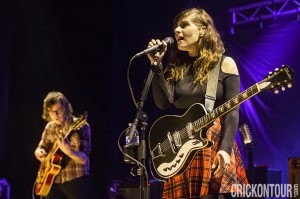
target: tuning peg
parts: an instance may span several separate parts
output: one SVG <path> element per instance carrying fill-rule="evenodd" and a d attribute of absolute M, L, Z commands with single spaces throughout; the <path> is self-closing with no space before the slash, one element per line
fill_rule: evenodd
<path fill-rule="evenodd" d="M 291 88 L 292 86 L 291 82 L 290 84 L 289 82 L 287 85 L 288 88 Z"/>
<path fill-rule="evenodd" d="M 279 69 L 280 68 L 275 68 L 275 71 L 278 71 Z"/>
<path fill-rule="evenodd" d="M 270 76 L 273 72 L 271 71 L 269 72 Z"/>
<path fill-rule="evenodd" d="M 285 87 L 283 85 L 281 89 L 283 91 L 285 91 Z"/>
<path fill-rule="evenodd" d="M 280 92 L 276 89 L 275 91 L 274 89 L 274 93 L 277 94 Z"/>

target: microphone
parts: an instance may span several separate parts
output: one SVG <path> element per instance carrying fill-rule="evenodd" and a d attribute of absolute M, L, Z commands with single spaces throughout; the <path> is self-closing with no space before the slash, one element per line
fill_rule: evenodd
<path fill-rule="evenodd" d="M 148 48 L 141 52 L 137 53 L 134 57 L 139 57 L 146 54 L 153 52 L 157 52 L 157 51 L 161 50 L 162 45 L 155 45 L 150 48 Z M 166 38 L 162 40 L 162 41 L 166 42 L 168 46 L 170 46 L 174 43 L 174 39 L 171 37 L 166 37 Z"/>

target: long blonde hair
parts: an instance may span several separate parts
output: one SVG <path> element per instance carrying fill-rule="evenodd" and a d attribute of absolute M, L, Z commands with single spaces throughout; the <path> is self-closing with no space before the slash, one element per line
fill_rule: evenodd
<path fill-rule="evenodd" d="M 207 75 L 210 70 L 214 68 L 220 58 L 225 51 L 224 45 L 220 37 L 220 35 L 216 29 L 213 21 L 209 14 L 205 10 L 196 8 L 191 8 L 183 11 L 176 16 L 174 20 L 174 29 L 178 26 L 178 22 L 184 18 L 193 15 L 192 21 L 199 29 L 205 27 L 206 31 L 202 38 L 199 40 L 198 47 L 198 53 L 199 57 L 195 60 L 193 64 L 194 70 L 194 83 L 204 84 L 207 80 Z M 170 81 L 176 81 L 182 79 L 185 70 L 187 66 L 187 62 L 188 56 L 187 52 L 176 50 L 171 54 L 170 61 L 166 69 L 168 73 L 167 80 Z"/>

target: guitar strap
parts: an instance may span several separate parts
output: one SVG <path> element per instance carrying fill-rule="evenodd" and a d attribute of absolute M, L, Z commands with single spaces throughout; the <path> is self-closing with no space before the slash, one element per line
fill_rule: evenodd
<path fill-rule="evenodd" d="M 205 97 L 205 107 L 208 112 L 212 112 L 216 98 L 216 93 L 218 81 L 219 74 L 221 63 L 222 62 L 224 58 L 223 55 L 222 55 L 217 64 L 210 72 L 209 70 L 208 76 L 206 92 Z"/>

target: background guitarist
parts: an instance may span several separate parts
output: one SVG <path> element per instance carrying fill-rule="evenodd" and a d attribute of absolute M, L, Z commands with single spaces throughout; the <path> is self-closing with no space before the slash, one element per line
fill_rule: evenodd
<path fill-rule="evenodd" d="M 63 156 L 60 162 L 61 170 L 56 176 L 52 185 L 49 193 L 46 198 L 49 199 L 85 199 L 90 198 L 89 171 L 90 162 L 89 158 L 89 154 L 91 150 L 91 133 L 89 125 L 85 122 L 81 128 L 73 130 L 69 133 L 67 137 L 65 136 L 68 132 L 71 125 L 77 118 L 72 115 L 73 110 L 71 105 L 67 98 L 60 92 L 49 92 L 44 100 L 42 118 L 47 121 L 48 121 L 42 134 L 41 139 L 34 153 L 36 157 L 41 162 L 41 166 L 47 158 L 47 155 L 51 153 L 54 143 L 56 143 L 59 150 L 54 156 Z"/>
<path fill-rule="evenodd" d="M 162 60 L 167 49 L 167 43 L 153 38 L 148 44 L 148 48 L 158 44 L 163 46 L 159 53 L 148 54 L 152 66 L 155 73 L 152 84 L 154 100 L 158 108 L 165 109 L 172 103 L 179 111 L 179 113 L 184 113 L 189 107 L 195 103 L 204 103 L 207 81 L 207 73 L 214 68 L 221 58 L 221 69 L 219 74 L 215 104 L 215 108 L 240 93 L 240 78 L 235 61 L 230 57 L 222 55 L 225 51 L 223 43 L 211 17 L 202 9 L 192 8 L 183 11 L 175 17 L 173 28 L 177 45 L 177 48 L 171 49 L 170 59 L 166 68 L 163 69 Z M 247 178 L 237 145 L 234 140 L 238 125 L 239 117 L 238 107 L 214 122 L 214 125 L 207 131 L 208 139 L 214 141 L 214 145 L 210 148 L 197 152 L 186 170 L 181 174 L 174 177 L 168 178 L 164 184 L 163 193 L 163 198 L 184 198 L 217 197 L 223 195 L 220 197 L 230 198 L 231 185 L 234 183 L 242 184 L 247 183 Z M 155 59 L 158 64 L 154 64 Z"/>

